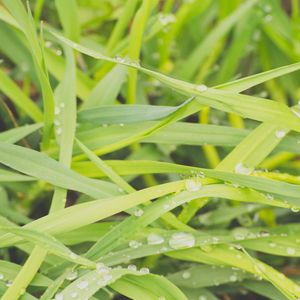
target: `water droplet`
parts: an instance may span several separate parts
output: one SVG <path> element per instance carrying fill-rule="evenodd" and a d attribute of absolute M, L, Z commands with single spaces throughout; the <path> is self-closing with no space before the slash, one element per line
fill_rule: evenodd
<path fill-rule="evenodd" d="M 135 248 L 139 248 L 142 244 L 141 242 L 135 240 L 131 240 L 129 243 L 129 247 L 132 248 L 137 249 Z"/>
<path fill-rule="evenodd" d="M 134 211 L 134 215 L 137 217 L 141 217 L 144 213 L 145 212 L 141 209 L 137 209 Z"/>
<path fill-rule="evenodd" d="M 195 244 L 195 238 L 192 234 L 183 232 L 178 232 L 180 233 L 174 233 L 169 241 L 169 246 L 174 249 L 179 249 L 193 247 Z"/>
<path fill-rule="evenodd" d="M 260 237 L 269 237 L 270 235 L 271 234 L 267 231 L 260 231 L 259 235 L 257 236 Z"/>
<path fill-rule="evenodd" d="M 73 260 L 77 259 L 78 257 L 78 255 L 72 252 L 69 254 L 69 257 Z"/>
<path fill-rule="evenodd" d="M 229 278 L 230 281 L 233 282 L 237 281 L 238 277 L 234 274 L 232 274 Z"/>
<path fill-rule="evenodd" d="M 58 49 L 55 51 L 56 55 L 61 56 L 62 55 L 62 51 L 59 49 Z"/>
<path fill-rule="evenodd" d="M 207 91 L 208 87 L 206 85 L 202 84 L 198 85 L 196 85 L 195 88 L 195 90 L 199 92 L 203 92 Z"/>
<path fill-rule="evenodd" d="M 55 112 L 54 110 L 55 115 L 59 115 L 61 111 L 61 110 L 59 107 L 55 107 Z"/>
<path fill-rule="evenodd" d="M 120 63 L 125 63 L 125 59 L 123 57 L 119 56 L 115 56 L 115 60 Z"/>
<path fill-rule="evenodd" d="M 51 48 L 53 44 L 52 43 L 51 41 L 46 41 L 45 44 L 46 49 L 47 48 Z"/>
<path fill-rule="evenodd" d="M 275 133 L 275 135 L 276 137 L 281 139 L 281 138 L 285 137 L 286 133 L 286 131 L 284 130 L 277 130 Z"/>
<path fill-rule="evenodd" d="M 296 252 L 297 251 L 293 248 L 289 247 L 286 249 L 287 254 L 292 255 L 294 255 Z"/>
<path fill-rule="evenodd" d="M 119 123 L 120 127 L 124 127 L 124 123 L 120 123 L 120 125 Z"/>
<path fill-rule="evenodd" d="M 164 210 L 168 210 L 170 207 L 170 205 L 168 204 L 164 204 L 163 207 Z"/>
<path fill-rule="evenodd" d="M 278 245 L 277 244 L 273 242 L 269 242 L 268 245 L 273 248 L 274 248 Z"/>
<path fill-rule="evenodd" d="M 82 281 L 80 281 L 77 285 L 76 284 L 77 288 L 82 289 L 86 289 L 87 288 L 89 284 L 88 281 L 84 280 Z"/>
<path fill-rule="evenodd" d="M 59 120 L 55 119 L 54 121 L 54 125 L 57 126 L 59 126 L 61 124 Z"/>
<path fill-rule="evenodd" d="M 140 269 L 140 273 L 143 274 L 149 274 L 150 270 L 149 272 L 149 268 L 144 267 Z"/>
<path fill-rule="evenodd" d="M 264 17 L 264 21 L 267 23 L 272 21 L 273 17 L 273 16 L 269 14 Z"/>
<path fill-rule="evenodd" d="M 187 279 L 191 277 L 191 276 L 190 272 L 186 271 L 182 273 L 182 277 L 185 279 Z"/>
<path fill-rule="evenodd" d="M 264 12 L 269 13 L 272 11 L 272 6 L 268 4 L 266 4 L 266 6 L 265 4 L 263 8 Z"/>
<path fill-rule="evenodd" d="M 176 21 L 176 17 L 172 14 L 159 14 L 159 20 L 163 26 L 165 26 L 171 23 L 177 22 Z"/>
<path fill-rule="evenodd" d="M 299 212 L 299 208 L 297 207 L 293 207 L 292 206 L 291 211 L 295 213 Z"/>
<path fill-rule="evenodd" d="M 111 280 L 112 280 L 113 277 L 112 274 L 106 274 L 103 276 L 103 280 L 107 282 Z"/>
<path fill-rule="evenodd" d="M 253 172 L 253 168 L 246 167 L 241 161 L 240 163 L 238 163 L 235 167 L 235 172 L 240 174 L 249 175 Z"/>
<path fill-rule="evenodd" d="M 101 262 L 96 264 L 96 269 L 98 274 L 107 274 L 109 273 L 111 269 L 102 263 Z"/>
<path fill-rule="evenodd" d="M 62 131 L 62 128 L 58 127 L 56 130 L 56 134 L 59 135 L 61 135 Z"/>
<path fill-rule="evenodd" d="M 70 293 L 70 295 L 71 298 L 76 298 L 78 294 L 76 293 L 78 292 L 74 292 Z"/>
<path fill-rule="evenodd" d="M 56 294 L 54 299 L 57 300 L 63 300 L 64 298 L 62 293 L 57 293 L 59 294 Z"/>
<path fill-rule="evenodd" d="M 0 274 L 0 280 L 3 280 L 4 278 L 4 276 L 1 272 Z"/>
<path fill-rule="evenodd" d="M 217 237 L 212 237 L 212 243 L 214 244 L 216 244 L 221 240 Z"/>
<path fill-rule="evenodd" d="M 128 268 L 127 266 L 128 270 L 132 271 L 136 271 L 137 269 L 136 265 L 132 264 L 130 264 L 129 266 L 128 264 Z"/>
<path fill-rule="evenodd" d="M 274 196 L 270 194 L 266 194 L 265 197 L 266 195 L 267 200 L 272 201 L 274 200 Z"/>
<path fill-rule="evenodd" d="M 8 287 L 12 286 L 13 282 L 12 280 L 7 280 L 9 281 L 6 281 L 5 285 Z"/>
<path fill-rule="evenodd" d="M 70 271 L 66 277 L 66 279 L 71 281 L 77 278 L 78 274 L 77 271 Z"/>
<path fill-rule="evenodd" d="M 61 103 L 58 105 L 62 108 L 64 108 L 65 107 L 65 103 Z"/>
<path fill-rule="evenodd" d="M 147 243 L 150 245 L 156 245 L 164 243 L 164 238 L 161 236 L 155 233 L 150 233 L 147 237 Z"/>
<path fill-rule="evenodd" d="M 157 299 L 160 300 L 165 300 L 167 299 L 163 296 L 161 296 Z"/>
<path fill-rule="evenodd" d="M 198 299 L 201 300 L 207 300 L 206 296 L 202 295 L 200 295 Z"/>
<path fill-rule="evenodd" d="M 292 112 L 299 118 L 300 118 L 300 100 L 297 105 L 291 108 Z"/>
<path fill-rule="evenodd" d="M 200 190 L 202 186 L 202 183 L 200 181 L 196 181 L 192 179 L 189 179 L 185 181 L 185 186 L 186 190 L 190 192 L 194 192 Z"/>

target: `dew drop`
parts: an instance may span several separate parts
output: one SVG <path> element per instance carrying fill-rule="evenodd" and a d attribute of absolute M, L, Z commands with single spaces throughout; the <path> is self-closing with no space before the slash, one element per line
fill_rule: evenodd
<path fill-rule="evenodd" d="M 54 299 L 57 300 L 63 300 L 64 298 L 62 293 L 57 293 L 59 294 L 56 294 Z"/>
<path fill-rule="evenodd" d="M 199 92 L 203 92 L 207 91 L 208 87 L 206 85 L 202 84 L 198 85 L 196 85 L 195 88 L 195 90 Z"/>
<path fill-rule="evenodd" d="M 70 259 L 74 260 L 78 258 L 78 255 L 72 252 L 69 254 Z"/>
<path fill-rule="evenodd" d="M 45 44 L 46 49 L 47 48 L 51 48 L 52 46 L 52 42 L 50 41 L 46 41 Z"/>
<path fill-rule="evenodd" d="M 89 284 L 88 281 L 84 280 L 82 281 L 80 281 L 77 285 L 76 284 L 77 288 L 82 289 L 86 289 L 87 288 Z"/>
<path fill-rule="evenodd" d="M 124 63 L 125 61 L 125 59 L 123 57 L 119 56 L 115 56 L 115 60 L 120 63 Z"/>
<path fill-rule="evenodd" d="M 264 21 L 267 23 L 272 21 L 273 17 L 273 16 L 269 14 L 264 17 Z"/>
<path fill-rule="evenodd" d="M 124 123 L 120 123 L 120 125 L 119 123 L 120 127 L 124 127 Z"/>
<path fill-rule="evenodd" d="M 291 211 L 295 213 L 299 212 L 299 208 L 297 207 L 293 207 L 292 206 Z"/>
<path fill-rule="evenodd" d="M 62 55 L 62 51 L 59 49 L 55 51 L 56 55 L 61 56 Z"/>
<path fill-rule="evenodd" d="M 190 272 L 186 271 L 184 273 L 183 271 L 182 277 L 185 279 L 189 279 L 191 276 Z"/>
<path fill-rule="evenodd" d="M 249 175 L 253 172 L 253 168 L 246 167 L 244 164 L 240 162 L 241 163 L 238 163 L 235 167 L 235 172 L 240 174 Z"/>
<path fill-rule="evenodd" d="M 235 276 L 234 274 L 230 276 L 229 279 L 232 283 L 233 282 L 237 281 L 237 279 L 238 279 L 236 275 Z"/>
<path fill-rule="evenodd" d="M 103 280 L 107 282 L 108 281 L 112 280 L 113 277 L 112 274 L 106 274 L 103 276 Z"/>
<path fill-rule="evenodd" d="M 177 22 L 176 21 L 176 17 L 172 14 L 160 14 L 159 16 L 159 20 L 163 26 L 165 26 L 171 23 Z"/>
<path fill-rule="evenodd" d="M 147 243 L 150 245 L 158 245 L 164 243 L 164 238 L 161 236 L 155 233 L 150 233 L 147 237 Z"/>
<path fill-rule="evenodd" d="M 167 299 L 163 296 L 161 296 L 157 299 L 160 300 L 165 300 Z"/>
<path fill-rule="evenodd" d="M 265 197 L 266 195 L 267 200 L 272 201 L 274 200 L 274 196 L 270 194 L 266 194 Z"/>
<path fill-rule="evenodd" d="M 58 127 L 56 130 L 57 135 L 61 135 L 62 131 L 62 128 Z"/>
<path fill-rule="evenodd" d="M 163 207 L 164 210 L 168 210 L 170 207 L 170 205 L 168 204 L 164 204 Z"/>
<path fill-rule="evenodd" d="M 55 115 L 59 115 L 61 111 L 61 110 L 59 107 L 55 107 L 55 112 L 54 110 Z"/>
<path fill-rule="evenodd" d="M 110 268 L 106 266 L 102 263 L 101 262 L 96 264 L 96 269 L 98 274 L 108 274 L 110 272 Z"/>
<path fill-rule="evenodd" d="M 128 264 L 128 268 L 127 266 L 128 270 L 132 271 L 136 271 L 137 269 L 136 265 L 132 264 L 130 264 L 129 266 Z"/>
<path fill-rule="evenodd" d="M 293 248 L 289 247 L 286 249 L 287 254 L 292 255 L 294 255 L 296 252 L 297 251 Z"/>
<path fill-rule="evenodd" d="M 198 299 L 199 300 L 207 300 L 206 296 L 202 295 L 200 295 Z"/>
<path fill-rule="evenodd" d="M 77 278 L 78 274 L 77 271 L 70 271 L 66 277 L 66 279 L 71 281 Z"/>
<path fill-rule="evenodd" d="M 129 240 L 129 247 L 134 249 L 138 248 L 143 244 L 140 242 L 135 240 L 131 240 L 130 242 Z"/>
<path fill-rule="evenodd" d="M 193 247 L 195 244 L 195 238 L 192 234 L 188 233 L 181 232 L 177 233 L 174 233 L 169 241 L 169 246 L 174 249 L 178 249 L 187 248 Z"/>
<path fill-rule="evenodd" d="M 150 270 L 149 272 L 149 268 L 144 267 L 140 269 L 140 273 L 143 274 L 149 274 Z"/>
<path fill-rule="evenodd" d="M 9 281 L 6 281 L 5 285 L 8 287 L 12 286 L 13 282 L 12 280 L 7 280 Z"/>
<path fill-rule="evenodd" d="M 274 248 L 278 245 L 277 244 L 273 242 L 270 242 L 268 243 L 269 247 Z"/>
<path fill-rule="evenodd" d="M 281 138 L 285 137 L 286 133 L 286 131 L 284 130 L 277 130 L 275 133 L 275 135 L 276 137 L 281 139 Z"/>
<path fill-rule="evenodd" d="M 76 298 L 78 294 L 76 293 L 78 292 L 74 292 L 70 293 L 70 295 L 71 298 Z"/>
<path fill-rule="evenodd" d="M 186 190 L 190 192 L 194 192 L 200 190 L 202 186 L 202 183 L 200 181 L 196 181 L 192 179 L 189 179 L 185 181 L 185 186 Z"/>
<path fill-rule="evenodd" d="M 1 272 L 0 274 L 0 280 L 3 280 L 4 278 L 4 276 Z"/>
<path fill-rule="evenodd" d="M 144 213 L 145 212 L 141 209 L 137 209 L 134 211 L 134 215 L 137 217 L 141 217 Z"/>

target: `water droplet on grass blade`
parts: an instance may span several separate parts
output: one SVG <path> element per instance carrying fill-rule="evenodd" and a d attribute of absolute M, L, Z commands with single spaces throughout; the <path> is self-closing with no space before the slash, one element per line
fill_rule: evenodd
<path fill-rule="evenodd" d="M 149 268 L 144 267 L 142 268 L 141 268 L 139 272 L 142 274 L 149 274 L 150 270 L 149 272 Z"/>
<path fill-rule="evenodd" d="M 289 247 L 286 249 L 287 254 L 292 255 L 294 255 L 296 252 L 297 251 L 293 248 Z"/>
<path fill-rule="evenodd" d="M 78 289 L 82 289 L 80 290 L 85 289 L 87 288 L 89 284 L 88 281 L 84 280 L 82 281 L 81 281 L 76 285 Z"/>
<path fill-rule="evenodd" d="M 140 242 L 135 240 L 131 240 L 130 242 L 129 240 L 129 247 L 134 249 L 138 248 L 143 244 Z"/>
<path fill-rule="evenodd" d="M 198 85 L 196 85 L 195 88 L 195 90 L 199 92 L 203 92 L 207 91 L 208 87 L 206 85 L 202 84 Z"/>
<path fill-rule="evenodd" d="M 275 132 L 275 136 L 280 139 L 284 137 L 285 137 L 286 133 L 286 131 L 284 130 L 278 130 Z"/>
<path fill-rule="evenodd" d="M 77 271 L 70 271 L 66 277 L 66 279 L 71 281 L 77 278 L 78 274 Z"/>
<path fill-rule="evenodd" d="M 150 233 L 147 238 L 147 243 L 150 245 L 156 245 L 164 243 L 164 238 L 161 236 L 155 233 Z"/>
<path fill-rule="evenodd" d="M 249 175 L 253 172 L 253 168 L 250 168 L 246 166 L 241 162 L 239 163 L 235 166 L 235 172 L 240 174 Z"/>
<path fill-rule="evenodd" d="M 182 277 L 185 279 L 189 279 L 191 276 L 190 272 L 186 271 L 182 273 Z"/>
<path fill-rule="evenodd" d="M 76 298 L 78 294 L 76 293 L 78 292 L 74 292 L 70 293 L 70 295 L 71 298 Z"/>
<path fill-rule="evenodd" d="M 1 272 L 0 274 L 0 280 L 3 280 L 4 278 L 4 276 Z"/>
<path fill-rule="evenodd" d="M 144 213 L 145 212 L 141 209 L 137 209 L 134 211 L 134 215 L 137 217 L 141 217 Z"/>
<path fill-rule="evenodd" d="M 171 237 L 169 241 L 169 246 L 174 249 L 180 249 L 193 247 L 195 244 L 195 238 L 192 234 L 188 233 L 181 232 L 177 233 L 174 233 Z"/>
<path fill-rule="evenodd" d="M 62 294 L 61 293 L 57 293 L 59 294 L 56 294 L 54 299 L 57 300 L 63 300 L 64 298 Z"/>
<path fill-rule="evenodd" d="M 185 181 L 185 186 L 186 190 L 190 192 L 194 192 L 200 190 L 202 186 L 202 183 L 199 181 L 193 179 L 189 179 Z"/>
<path fill-rule="evenodd" d="M 128 264 L 128 268 L 127 266 L 128 270 L 132 271 L 136 271 L 137 269 L 136 265 L 132 264 L 130 264 L 129 266 Z"/>

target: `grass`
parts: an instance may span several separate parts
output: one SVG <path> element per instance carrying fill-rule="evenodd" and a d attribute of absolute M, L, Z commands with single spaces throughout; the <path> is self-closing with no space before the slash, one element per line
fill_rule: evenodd
<path fill-rule="evenodd" d="M 299 173 L 300 92 L 298 78 L 300 68 L 299 35 L 299 1 L 249 0 L 140 1 L 136 0 L 92 1 L 74 0 L 38 1 L 3 0 L 0 5 L 0 52 L 3 58 L 0 67 L 0 292 L 3 300 L 26 299 L 58 300 L 87 299 L 185 300 L 247 299 L 300 300 L 299 245 L 300 178 Z"/>

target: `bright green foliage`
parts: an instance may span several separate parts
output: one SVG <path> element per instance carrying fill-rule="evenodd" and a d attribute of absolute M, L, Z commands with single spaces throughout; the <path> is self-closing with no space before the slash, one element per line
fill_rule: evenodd
<path fill-rule="evenodd" d="M 246 299 L 300 300 L 299 270 L 300 242 L 299 212 L 300 208 L 300 101 L 299 75 L 300 45 L 299 40 L 300 8 L 297 0 L 199 0 L 189 1 L 113 0 L 94 1 L 76 0 L 34 0 L 27 3 L 20 0 L 3 0 L 0 4 L 0 52 L 2 57 L 0 69 L 0 297 L 5 300 L 25 299 L 60 300 L 84 299 L 187 300 Z"/>

